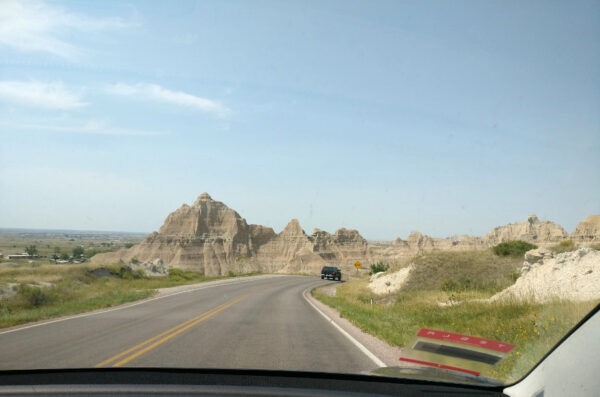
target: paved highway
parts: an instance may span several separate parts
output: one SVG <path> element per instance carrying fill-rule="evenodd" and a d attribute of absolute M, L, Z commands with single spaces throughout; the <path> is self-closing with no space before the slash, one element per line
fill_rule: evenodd
<path fill-rule="evenodd" d="M 166 296 L 140 303 L 32 326 L 28 325 L 0 331 L 0 369 L 110 367 L 189 367 L 212 368 L 246 368 L 349 372 L 360 372 L 376 368 L 375 363 L 347 339 L 312 307 L 302 296 L 303 291 L 326 282 L 314 278 L 295 276 L 267 276 L 255 278 L 240 278 L 230 282 L 216 282 L 199 284 L 191 291 Z"/>

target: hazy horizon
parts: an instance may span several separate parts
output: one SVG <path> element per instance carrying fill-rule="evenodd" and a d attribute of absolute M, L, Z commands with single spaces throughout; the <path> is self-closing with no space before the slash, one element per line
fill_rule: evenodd
<path fill-rule="evenodd" d="M 587 216 L 600 213 L 600 6 L 600 2 L 494 1 L 421 2 L 417 1 L 194 2 L 59 2 L 3 0 L 0 10 L 0 227 L 136 232 L 157 231 L 168 214 L 206 191 L 239 213 L 249 223 L 266 225 L 278 232 L 294 217 L 309 234 L 315 227 L 331 232 L 343 227 L 357 230 L 370 241 L 406 238 L 413 229 L 437 238 L 464 234 L 482 236 L 497 226 L 524 221 L 529 214 L 560 224 L 570 233 Z"/>
<path fill-rule="evenodd" d="M 35 231 L 63 232 L 116 233 L 145 235 L 153 232 L 158 231 L 159 227 L 153 230 L 147 231 L 134 231 L 112 230 L 84 229 L 60 228 L 41 228 L 19 227 L 8 227 L 0 226 L 0 231 L 5 230 L 12 230 Z M 388 239 L 372 239 L 367 237 L 359 230 L 359 232 L 366 240 L 374 242 L 381 241 L 392 241 L 398 238 L 406 239 L 409 235 L 401 236 L 401 235 Z M 409 232 L 418 231 L 426 235 L 433 237 L 447 238 L 460 235 L 464 235 L 464 233 L 458 233 L 441 236 L 428 234 L 418 229 L 414 229 Z M 505 223 L 491 227 L 488 232 L 496 227 L 526 221 L 525 217 L 524 219 L 513 221 L 509 221 Z M 571 230 L 556 222 L 550 219 L 538 218 L 542 221 L 550 221 L 558 224 L 564 228 L 567 233 L 571 234 L 577 225 Z M 316 226 L 315 227 L 333 234 L 337 230 L 345 226 L 341 226 L 331 230 L 327 230 Z M 300 220 L 300 225 L 309 236 L 314 228 L 309 230 L 304 227 Z M 283 229 L 283 227 L 278 230 L 274 228 L 275 233 L 280 233 Z M 483 237 L 487 232 L 480 235 L 471 235 L 474 236 Z M 272 227 L 271 225 L 260 224 L 263 226 Z M 250 222 L 246 219 L 247 224 L 254 224 Z M 245 219 L 242 213 L 238 215 Z M 182 203 L 185 204 L 191 205 L 193 203 Z M 577 222 L 578 223 L 584 220 L 585 218 Z M 292 217 L 290 220 L 297 219 Z M 235 207 L 231 209 L 235 211 Z M 599 215 L 597 214 L 589 214 L 592 215 Z"/>

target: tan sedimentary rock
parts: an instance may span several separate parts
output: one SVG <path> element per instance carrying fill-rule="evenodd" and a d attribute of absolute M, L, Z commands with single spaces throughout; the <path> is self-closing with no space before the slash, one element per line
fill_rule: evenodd
<path fill-rule="evenodd" d="M 138 261 L 144 263 L 160 260 L 167 266 L 173 266 L 203 272 L 207 275 L 224 274 L 228 272 L 245 273 L 254 271 L 302 273 L 318 273 L 323 265 L 339 266 L 345 274 L 355 273 L 354 262 L 361 261 L 364 270 L 370 264 L 378 261 L 391 262 L 405 259 L 417 253 L 434 249 L 447 250 L 467 250 L 488 248 L 504 241 L 523 240 L 537 244 L 553 244 L 569 237 L 561 226 L 548 221 L 541 221 L 533 214 L 524 222 L 497 227 L 484 237 L 456 236 L 445 238 L 430 237 L 417 231 L 410 234 L 406 240 L 398 238 L 390 244 L 370 246 L 357 230 L 341 228 L 332 234 L 316 228 L 310 236 L 306 234 L 297 219 L 292 219 L 280 233 L 276 234 L 272 228 L 259 225 L 248 225 L 245 219 L 222 202 L 213 200 L 207 193 L 202 193 L 192 206 L 185 204 L 168 216 L 158 232 L 151 233 L 139 244 L 129 249 L 123 249 L 116 252 L 99 254 L 92 258 L 93 262 Z M 578 242 L 591 242 L 600 241 L 600 215 L 589 217 L 579 225 L 571 237 Z"/>
<path fill-rule="evenodd" d="M 578 225 L 574 231 L 570 236 L 573 241 L 580 242 L 600 242 L 600 215 L 591 215 L 581 222 Z"/>
<path fill-rule="evenodd" d="M 217 275 L 229 272 L 244 273 L 255 271 L 303 273 L 318 273 L 323 265 L 332 264 L 350 270 L 352 264 L 357 260 L 366 260 L 369 250 L 367 242 L 356 230 L 340 229 L 333 234 L 318 230 L 310 236 L 305 233 L 296 219 L 291 220 L 281 233 L 275 234 L 272 228 L 259 225 L 248 225 L 243 217 L 223 203 L 212 199 L 207 193 L 202 193 L 192 206 L 185 204 L 167 216 L 166 220 L 159 230 L 149 235 L 139 244 L 129 249 L 123 249 L 116 252 L 99 254 L 92 258 L 93 262 L 129 261 L 149 262 L 160 260 L 167 265 L 202 272 L 208 275 Z"/>
<path fill-rule="evenodd" d="M 206 192 L 198 197 L 195 203 L 191 206 L 185 204 L 168 216 L 159 231 L 149 235 L 139 244 L 129 249 L 94 256 L 94 262 L 117 260 L 130 261 L 134 258 L 142 262 L 160 259 L 167 264 L 192 270 L 203 272 L 207 275 L 223 274 L 230 270 L 239 271 L 245 262 L 239 258 L 247 258 L 252 256 L 254 251 L 274 233 L 270 228 L 247 224 L 244 218 L 221 202 L 214 200 Z"/>
<path fill-rule="evenodd" d="M 411 233 L 406 240 L 398 238 L 391 243 L 389 247 L 378 251 L 379 257 L 389 261 L 394 260 L 400 260 L 420 252 L 428 251 L 436 249 L 443 250 L 462 250 L 485 249 L 506 241 L 521 240 L 537 244 L 547 245 L 562 241 L 568 238 L 566 231 L 559 225 L 553 222 L 540 220 L 534 215 L 530 215 L 526 221 L 497 227 L 483 237 L 462 235 L 445 238 L 430 237 L 417 231 Z M 581 229 L 583 238 L 591 239 L 595 232 L 593 220 Z"/>
<path fill-rule="evenodd" d="M 483 238 L 485 242 L 489 247 L 503 242 L 515 240 L 520 240 L 532 243 L 556 243 L 568 238 L 567 232 L 558 224 L 548 221 L 539 220 L 536 215 L 529 215 L 526 221 L 498 227 L 494 229 Z"/>

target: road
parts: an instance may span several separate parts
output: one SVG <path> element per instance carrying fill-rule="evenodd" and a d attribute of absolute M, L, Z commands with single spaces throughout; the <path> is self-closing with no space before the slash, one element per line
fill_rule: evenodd
<path fill-rule="evenodd" d="M 267 276 L 255 278 L 240 278 L 227 283 L 217 282 L 198 284 L 192 291 L 160 297 L 143 302 L 34 326 L 23 326 L 0 331 L 0 370 L 34 368 L 135 367 L 253 368 L 357 373 L 376 368 L 375 363 L 346 338 L 313 308 L 302 296 L 305 289 L 326 283 L 318 279 L 299 276 Z"/>

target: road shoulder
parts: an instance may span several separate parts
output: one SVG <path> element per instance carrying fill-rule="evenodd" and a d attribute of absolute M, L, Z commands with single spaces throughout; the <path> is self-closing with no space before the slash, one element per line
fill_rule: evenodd
<path fill-rule="evenodd" d="M 338 311 L 316 299 L 312 294 L 312 291 L 317 288 L 308 289 L 304 295 L 306 299 L 336 324 L 362 345 L 380 360 L 388 366 L 400 366 L 399 358 L 402 354 L 402 348 L 390 345 L 386 342 L 374 336 L 364 332 L 345 318 L 341 317 Z M 333 283 L 324 287 L 326 289 L 332 289 L 331 285 L 337 285 Z"/>

